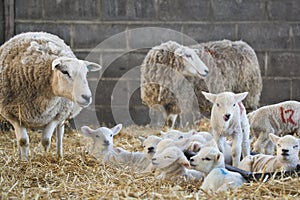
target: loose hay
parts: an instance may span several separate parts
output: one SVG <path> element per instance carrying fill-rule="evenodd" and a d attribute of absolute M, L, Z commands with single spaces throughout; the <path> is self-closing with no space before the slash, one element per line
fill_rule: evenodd
<path fill-rule="evenodd" d="M 265 183 L 256 183 L 252 182 L 237 190 L 220 194 L 207 194 L 200 190 L 201 182 L 188 182 L 182 178 L 176 182 L 166 181 L 159 181 L 154 178 L 153 174 L 149 173 L 141 175 L 133 172 L 126 168 L 122 169 L 116 169 L 97 161 L 87 151 L 92 141 L 74 131 L 65 134 L 64 141 L 64 160 L 57 161 L 56 154 L 55 136 L 53 139 L 49 153 L 45 156 L 40 141 L 40 134 L 37 132 L 28 133 L 31 141 L 30 151 L 30 162 L 22 162 L 18 160 L 15 136 L 14 132 L 4 133 L 0 133 L 0 168 L 1 172 L 0 187 L 1 195 L 0 199 L 91 199 L 159 199 L 294 199 L 300 197 L 300 178 L 287 178 L 279 180 L 271 180 Z M 140 142 L 137 138 L 138 134 L 146 136 L 152 134 L 159 135 L 159 130 L 152 129 L 148 127 L 138 127 L 134 126 L 123 129 L 121 134 L 116 136 L 114 140 L 115 144 L 129 150 L 137 151 L 142 149 Z"/>

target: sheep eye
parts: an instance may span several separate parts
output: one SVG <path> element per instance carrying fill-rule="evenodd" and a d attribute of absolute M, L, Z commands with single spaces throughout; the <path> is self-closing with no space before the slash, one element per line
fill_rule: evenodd
<path fill-rule="evenodd" d="M 211 159 L 207 157 L 201 159 L 204 160 L 210 161 Z"/>
<path fill-rule="evenodd" d="M 218 106 L 216 107 L 220 107 L 220 104 L 219 103 L 215 104 Z"/>
<path fill-rule="evenodd" d="M 299 147 L 297 146 L 299 145 L 297 145 L 293 146 L 294 149 Z"/>
<path fill-rule="evenodd" d="M 281 147 L 281 145 L 279 144 L 276 145 L 279 147 Z"/>
<path fill-rule="evenodd" d="M 101 136 L 97 135 L 95 137 L 99 138 Z"/>
<path fill-rule="evenodd" d="M 60 69 L 61 73 L 68 76 L 70 79 L 71 77 L 68 71 L 63 69 Z"/>
<path fill-rule="evenodd" d="M 114 136 L 112 135 L 111 133 L 110 137 Z"/>
<path fill-rule="evenodd" d="M 233 104 L 233 107 L 237 106 L 235 105 L 237 104 Z"/>
<path fill-rule="evenodd" d="M 185 54 L 185 57 L 188 58 L 192 58 L 192 55 L 190 54 Z"/>
<path fill-rule="evenodd" d="M 178 139 L 183 139 L 183 136 L 179 136 Z"/>

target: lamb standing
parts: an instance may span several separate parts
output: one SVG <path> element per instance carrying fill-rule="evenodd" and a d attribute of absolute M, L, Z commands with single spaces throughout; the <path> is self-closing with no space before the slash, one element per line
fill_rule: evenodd
<path fill-rule="evenodd" d="M 213 103 L 211 118 L 211 122 L 212 134 L 221 152 L 225 153 L 226 137 L 229 136 L 232 138 L 232 163 L 234 167 L 238 167 L 240 160 L 242 154 L 244 157 L 250 154 L 250 150 L 249 137 L 250 132 L 249 123 L 246 115 L 246 111 L 241 101 L 247 96 L 247 92 L 243 93 L 235 94 L 231 92 L 225 92 L 218 94 L 214 94 L 203 92 L 204 96 Z"/>
<path fill-rule="evenodd" d="M 278 136 L 283 135 L 291 134 L 296 132 L 300 137 L 300 126 L 299 128 L 300 120 L 300 102 L 296 101 L 286 101 L 281 103 L 265 106 L 264 106 L 252 112 L 247 115 L 250 125 L 250 130 L 251 134 L 257 138 L 253 146 L 255 152 L 263 153 L 266 154 L 273 155 L 274 149 L 274 144 L 270 141 L 269 137 L 269 133 L 273 133 Z"/>
<path fill-rule="evenodd" d="M 113 137 L 120 132 L 122 128 L 122 124 L 119 124 L 114 127 L 110 129 L 106 127 L 101 127 L 95 130 L 90 128 L 86 126 L 81 127 L 82 134 L 93 139 L 93 146 L 91 152 L 91 154 L 104 163 L 119 167 L 129 167 L 140 172 L 144 172 L 150 170 L 151 170 L 151 159 L 149 159 L 145 153 L 141 152 L 130 152 L 119 147 L 114 147 L 113 141 Z"/>
<path fill-rule="evenodd" d="M 298 156 L 299 152 L 300 140 L 290 135 L 287 135 L 283 137 L 279 137 L 271 133 L 270 132 L 269 136 L 271 140 L 277 147 L 277 156 L 269 155 L 259 154 L 252 156 L 250 155 L 246 157 L 240 162 L 239 167 L 241 169 L 252 172 L 262 172 L 260 173 L 266 172 L 287 171 L 291 171 L 296 169 L 299 162 L 299 158 Z"/>
<path fill-rule="evenodd" d="M 91 102 L 91 94 L 86 77 L 87 71 L 97 71 L 102 67 L 97 64 L 77 59 L 69 47 L 58 37 L 49 33 L 39 32 L 30 32 L 20 34 L 12 38 L 0 47 L 0 70 L 1 74 L 0 85 L 0 112 L 2 116 L 12 124 L 15 130 L 21 160 L 28 160 L 29 140 L 27 133 L 26 128 L 43 128 L 42 143 L 46 153 L 49 149 L 52 135 L 55 128 L 57 132 L 57 148 L 58 156 L 62 158 L 62 140 L 64 132 L 64 122 L 68 117 L 72 117 L 78 114 L 83 107 L 87 107 Z"/>
<path fill-rule="evenodd" d="M 204 191 L 211 192 L 220 192 L 239 187 L 247 181 L 238 173 L 229 171 L 225 168 L 225 164 L 223 154 L 218 150 L 217 146 L 208 146 L 201 149 L 198 154 L 190 159 L 191 168 L 201 172 L 205 175 L 204 181 L 201 187 Z"/>
<path fill-rule="evenodd" d="M 188 109 L 186 106 L 192 105 L 194 93 L 193 86 L 186 80 L 194 76 L 205 77 L 208 73 L 208 69 L 204 63 L 200 59 L 197 55 L 195 50 L 185 46 L 183 46 L 174 41 L 170 41 L 157 46 L 153 47 L 146 56 L 143 62 L 141 70 L 141 96 L 143 103 L 150 107 L 150 109 L 160 109 L 159 105 L 161 105 L 165 111 L 164 115 L 166 123 L 170 121 L 170 126 L 173 127 L 177 117 L 184 109 Z M 206 106 L 201 101 L 201 111 L 204 112 L 209 104 Z M 180 98 L 183 96 L 188 98 Z"/>

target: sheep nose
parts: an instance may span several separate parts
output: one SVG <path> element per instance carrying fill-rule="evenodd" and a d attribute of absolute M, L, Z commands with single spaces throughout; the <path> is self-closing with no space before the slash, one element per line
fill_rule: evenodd
<path fill-rule="evenodd" d="M 223 117 L 224 121 L 228 121 L 230 118 L 231 114 L 225 114 Z"/>
<path fill-rule="evenodd" d="M 110 143 L 108 140 L 104 140 L 104 144 L 107 145 L 111 144 Z"/>
<path fill-rule="evenodd" d="M 204 70 L 204 71 L 207 75 L 209 72 L 209 70 Z"/>
<path fill-rule="evenodd" d="M 192 158 L 191 157 L 190 162 L 193 162 L 195 160 Z"/>
<path fill-rule="evenodd" d="M 149 146 L 148 151 L 154 151 L 154 147 L 150 147 Z"/>
<path fill-rule="evenodd" d="M 152 161 L 156 161 L 156 158 L 152 158 Z"/>
<path fill-rule="evenodd" d="M 88 102 L 90 101 L 91 97 L 92 96 L 82 95 L 81 96 L 82 98 Z"/>
<path fill-rule="evenodd" d="M 287 153 L 290 151 L 287 149 L 282 149 L 282 152 Z"/>

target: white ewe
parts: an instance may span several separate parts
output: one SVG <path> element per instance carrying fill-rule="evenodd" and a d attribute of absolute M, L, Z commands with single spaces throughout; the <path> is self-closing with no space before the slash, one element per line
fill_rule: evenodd
<path fill-rule="evenodd" d="M 97 71 L 102 67 L 97 64 L 77 59 L 70 48 L 58 37 L 49 33 L 37 32 L 30 32 L 20 34 L 12 38 L 0 47 L 0 70 L 1 74 L 0 83 L 0 112 L 3 117 L 12 124 L 15 130 L 21 160 L 28 160 L 29 140 L 26 128 L 43 129 L 42 137 L 41 141 L 46 153 L 49 149 L 52 135 L 56 128 L 57 134 L 57 151 L 59 157 L 63 157 L 62 142 L 64 131 L 64 121 L 69 117 L 73 117 L 78 114 L 83 107 L 87 107 L 91 102 L 91 92 L 89 88 L 86 76 L 88 71 Z"/>
<path fill-rule="evenodd" d="M 277 147 L 277 156 L 269 155 L 259 154 L 252 156 L 250 155 L 244 158 L 239 165 L 239 168 L 247 171 L 254 172 L 267 172 L 286 171 L 290 171 L 295 170 L 299 162 L 299 158 L 298 156 L 299 152 L 300 140 L 290 135 L 287 135 L 283 137 L 279 137 L 271 133 L 270 132 L 269 136 L 271 140 Z"/>
<path fill-rule="evenodd" d="M 232 163 L 234 167 L 237 167 L 240 161 L 241 155 L 244 157 L 250 154 L 249 133 L 250 135 L 249 123 L 246 115 L 246 111 L 241 101 L 247 96 L 247 92 L 243 93 L 235 94 L 231 92 L 225 92 L 218 94 L 214 94 L 203 92 L 204 96 L 213 103 L 212 111 L 211 116 L 211 122 L 212 134 L 216 141 L 221 152 L 225 153 L 226 137 L 229 136 L 232 138 Z"/>
<path fill-rule="evenodd" d="M 209 192 L 220 192 L 239 187 L 247 181 L 238 173 L 229 171 L 225 169 L 225 164 L 223 155 L 216 146 L 208 146 L 201 149 L 198 154 L 190 159 L 191 168 L 201 172 L 205 175 L 204 181 L 201 187 L 204 191 Z"/>
<path fill-rule="evenodd" d="M 273 133 L 278 136 L 283 135 L 291 134 L 296 132 L 300 137 L 300 102 L 296 101 L 286 101 L 281 103 L 265 106 L 260 108 L 252 112 L 247 115 L 249 120 L 250 126 L 251 135 L 255 136 L 257 139 L 254 144 L 254 152 L 257 152 L 266 154 L 273 155 L 274 149 L 274 144 L 270 141 L 269 137 L 269 133 Z"/>
<path fill-rule="evenodd" d="M 187 178 L 188 179 L 194 180 L 198 180 L 202 178 L 203 174 L 194 170 L 192 170 L 186 169 L 190 167 L 190 166 L 189 162 L 185 156 L 181 149 L 175 146 L 170 146 L 165 148 L 161 151 L 157 151 L 154 155 L 152 159 L 152 164 L 154 168 L 155 170 L 156 168 L 156 178 L 159 179 L 165 179 L 176 180 L 177 177 L 183 176 Z"/>
<path fill-rule="evenodd" d="M 129 167 L 140 172 L 146 171 L 150 169 L 151 160 L 147 158 L 145 154 L 141 152 L 130 152 L 118 147 L 114 147 L 113 142 L 113 136 L 117 135 L 122 129 L 122 124 L 119 124 L 114 127 L 110 129 L 106 127 L 101 127 L 95 130 L 92 129 L 86 126 L 81 127 L 82 133 L 86 136 L 92 138 L 93 142 L 93 146 L 91 151 L 92 155 L 103 162 L 113 166 L 122 167 Z"/>

